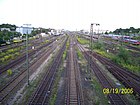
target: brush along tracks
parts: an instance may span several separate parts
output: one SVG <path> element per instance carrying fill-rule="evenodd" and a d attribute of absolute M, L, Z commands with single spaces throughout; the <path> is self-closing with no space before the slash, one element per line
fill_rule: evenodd
<path fill-rule="evenodd" d="M 96 60 L 93 60 L 91 55 L 86 51 L 85 50 L 81 45 L 78 45 L 78 47 L 82 52 L 90 65 L 91 71 L 92 72 L 94 72 L 97 78 L 102 86 L 103 90 L 105 88 L 112 89 L 117 87 L 113 85 L 112 81 L 108 78 L 106 74 L 104 74 L 102 70 L 100 68 L 95 61 Z M 128 104 L 124 98 L 123 98 L 121 94 L 109 93 L 111 94 L 107 94 L 108 99 L 109 99 L 111 104 L 114 105 L 128 105 Z M 90 58 L 92 59 L 89 59 Z"/>
<path fill-rule="evenodd" d="M 123 68 L 122 68 L 115 64 L 113 62 L 106 58 L 101 56 L 102 55 L 96 54 L 98 53 L 93 53 L 92 56 L 93 56 L 97 59 L 102 63 L 105 65 L 106 65 L 107 69 L 120 81 L 127 87 L 129 88 L 133 88 L 135 94 L 138 94 L 140 98 L 140 76 L 137 75 Z"/>
<path fill-rule="evenodd" d="M 83 93 L 81 83 L 80 73 L 79 68 L 78 61 L 75 49 L 75 42 L 71 39 L 70 43 L 70 47 L 68 53 L 67 64 L 66 71 L 67 69 L 66 74 L 67 78 L 65 82 L 66 87 L 65 100 L 65 104 L 68 105 L 84 105 L 83 97 Z"/>
<path fill-rule="evenodd" d="M 49 96 L 50 96 L 53 84 L 55 79 L 55 75 L 61 63 L 63 53 L 65 49 L 66 45 L 67 39 L 66 39 L 62 47 L 59 51 L 56 56 L 53 60 L 52 64 L 50 65 L 44 77 L 43 78 L 43 79 L 39 85 L 37 89 L 31 98 L 29 102 L 29 105 L 48 105 Z"/>
<path fill-rule="evenodd" d="M 4 66 L 0 67 L 0 75 L 5 72 L 9 69 L 14 68 L 12 67 L 16 67 L 15 66 L 20 64 L 26 60 L 26 56 L 25 53 L 20 57 L 19 57 L 15 60 L 14 60 L 8 64 Z M 29 52 L 28 57 L 29 55 L 29 58 L 37 52 L 41 50 L 43 48 L 51 44 L 51 43 L 55 40 L 51 41 L 50 42 L 43 45 L 38 48 L 33 50 Z"/>
<path fill-rule="evenodd" d="M 25 83 L 27 76 L 27 72 L 25 67 L 20 74 L 16 76 L 12 79 L 4 86 L 0 89 L 0 104 L 3 103 L 5 103 L 5 100 L 7 100 L 8 95 L 12 94 L 12 92 L 17 88 L 21 86 L 19 85 Z M 57 45 L 55 43 L 55 47 L 54 45 L 53 47 L 48 49 L 47 51 L 43 52 L 42 51 L 42 55 L 38 57 L 38 60 L 32 64 L 31 64 L 29 68 L 30 72 L 30 75 L 32 75 L 42 63 L 43 62 L 47 59 L 52 52 L 53 52 Z"/>

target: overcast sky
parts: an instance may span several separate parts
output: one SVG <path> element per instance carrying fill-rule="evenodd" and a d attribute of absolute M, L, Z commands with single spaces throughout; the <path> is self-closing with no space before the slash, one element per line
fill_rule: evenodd
<path fill-rule="evenodd" d="M 23 24 L 28 23 L 32 24 L 32 26 L 37 27 L 41 27 L 52 28 L 61 29 L 76 30 L 84 29 L 89 30 L 90 28 L 90 24 L 93 23 L 100 23 L 100 27 L 98 28 L 105 30 L 113 30 L 117 28 L 128 28 L 132 26 L 136 28 L 140 27 L 140 0 L 0 0 L 0 24 L 4 23 L 8 23 L 13 24 L 20 26 Z"/>

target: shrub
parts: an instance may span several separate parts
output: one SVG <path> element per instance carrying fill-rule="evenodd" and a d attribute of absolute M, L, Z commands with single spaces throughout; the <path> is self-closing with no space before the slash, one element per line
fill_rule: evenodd
<path fill-rule="evenodd" d="M 12 70 L 10 69 L 8 69 L 7 72 L 8 75 L 12 75 Z"/>
<path fill-rule="evenodd" d="M 125 49 L 121 47 L 119 49 L 119 54 L 118 52 L 117 57 L 121 59 L 124 63 L 131 64 L 131 57 L 128 51 Z"/>
<path fill-rule="evenodd" d="M 85 39 L 79 38 L 77 38 L 78 42 L 82 44 L 89 44 L 89 41 Z"/>
<path fill-rule="evenodd" d="M 93 44 L 93 49 L 101 50 L 104 51 L 104 47 L 103 43 L 99 42 Z"/>

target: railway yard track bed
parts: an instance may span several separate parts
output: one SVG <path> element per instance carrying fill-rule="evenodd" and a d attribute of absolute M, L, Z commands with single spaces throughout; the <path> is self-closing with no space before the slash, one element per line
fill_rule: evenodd
<path fill-rule="evenodd" d="M 29 83 L 28 85 L 27 79 L 27 75 L 26 62 L 24 65 L 25 57 L 19 62 L 17 67 L 16 63 L 12 65 L 13 69 L 13 75 L 8 77 L 6 70 L 0 72 L 1 79 L 6 78 L 5 84 L 1 85 L 0 90 L 0 104 L 4 105 L 6 104 L 15 105 L 13 104 L 36 105 L 132 105 L 140 105 L 140 78 L 138 75 L 131 72 L 114 63 L 110 60 L 96 53 L 89 50 L 89 46 L 87 46 L 88 41 L 83 42 L 83 44 L 79 44 L 78 41 L 82 41 L 79 36 L 77 36 L 71 32 L 68 34 L 58 38 L 58 40 L 54 39 L 56 38 L 51 39 L 55 42 L 50 42 L 50 44 L 42 44 L 37 48 L 35 52 L 29 52 Z"/>
<path fill-rule="evenodd" d="M 5 103 L 5 105 L 8 101 L 6 100 L 8 99 L 10 103 L 12 101 L 10 100 L 14 98 L 7 98 L 9 97 L 9 96 L 12 92 L 13 91 L 13 93 L 16 93 L 14 91 L 15 91 L 20 88 L 18 88 L 18 85 L 22 85 L 23 86 L 23 83 L 25 83 L 27 79 L 25 78 L 27 78 L 26 75 L 27 74 L 24 70 L 19 76 L 15 77 L 16 78 L 12 80 L 10 84 L 10 81 L 6 86 L 1 89 L 0 94 L 0 99 L 1 103 Z M 43 56 L 42 54 L 42 57 L 36 61 L 33 65 L 31 65 L 29 69 L 30 69 L 30 75 L 34 73 L 39 66 L 40 68 L 40 66 L 52 52 L 55 48 L 56 50 L 55 46 L 56 48 L 56 44 L 54 44 L 53 48 L 50 50 L 46 52 L 45 51 Z M 21 81 L 22 83 L 22 84 L 20 83 Z M 24 82 L 22 82 L 23 80 Z M 17 88 L 15 88 L 16 86 Z M 11 92 L 10 94 L 9 93 L 10 92 Z"/>

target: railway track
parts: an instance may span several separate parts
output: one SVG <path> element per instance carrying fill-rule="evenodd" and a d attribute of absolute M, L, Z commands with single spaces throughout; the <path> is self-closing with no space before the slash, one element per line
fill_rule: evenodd
<path fill-rule="evenodd" d="M 67 39 L 66 39 L 62 47 L 59 51 L 55 58 L 54 57 L 53 62 L 49 67 L 44 77 L 43 78 L 43 79 L 39 85 L 37 89 L 30 100 L 28 104 L 31 105 L 37 105 L 41 104 L 42 105 L 47 105 L 48 103 L 50 93 L 51 95 L 51 90 L 55 79 L 55 75 L 61 63 L 62 55 L 65 49 L 66 45 Z"/>
<path fill-rule="evenodd" d="M 78 47 L 82 52 L 90 65 L 91 71 L 92 72 L 94 72 L 99 81 L 102 86 L 103 89 L 106 88 L 110 89 L 115 88 L 117 87 L 115 86 L 114 85 L 107 75 L 103 73 L 103 72 L 100 68 L 92 58 L 92 56 L 86 51 L 84 50 L 82 46 L 78 45 Z M 129 103 L 128 104 L 124 98 L 123 98 L 121 94 L 110 93 L 110 94 L 107 95 L 107 96 L 109 100 L 112 105 L 128 105 Z M 90 58 L 92 59 L 89 59 Z"/>
<path fill-rule="evenodd" d="M 140 51 L 140 48 L 135 47 L 128 45 L 126 45 L 126 47 L 133 50 Z"/>
<path fill-rule="evenodd" d="M 77 60 L 77 56 L 75 50 L 75 41 L 74 43 L 73 38 L 71 38 L 69 52 L 68 51 L 67 67 L 67 75 L 66 88 L 65 103 L 67 105 L 84 105 L 83 94 L 81 83 L 81 81 L 79 67 Z"/>
<path fill-rule="evenodd" d="M 22 55 L 22 56 L 11 62 L 7 65 L 0 67 L 0 74 L 4 73 L 4 72 L 13 67 L 21 63 L 26 60 L 26 55 Z M 42 48 L 47 46 L 52 43 L 55 39 L 54 40 L 48 43 L 43 45 L 36 49 L 31 51 L 31 53 L 30 51 L 28 56 L 30 57 L 36 53 L 36 52 L 41 50 Z"/>
<path fill-rule="evenodd" d="M 4 86 L 0 91 L 0 105 L 2 102 L 3 104 L 5 100 L 8 95 L 20 84 L 22 84 L 20 83 L 24 80 L 26 80 L 27 74 L 26 69 L 24 69 L 20 74 L 15 77 Z M 56 44 L 55 46 L 52 47 L 54 48 L 47 50 L 49 51 L 42 52 L 44 53 L 42 57 L 41 55 L 40 58 L 35 62 L 31 65 L 30 64 L 29 70 L 30 68 L 30 75 L 31 75 L 35 72 L 38 67 L 39 64 L 39 67 L 42 63 L 43 62 L 47 59 L 47 58 L 54 50 L 57 46 Z"/>
<path fill-rule="evenodd" d="M 127 87 L 129 88 L 133 88 L 136 95 L 137 93 L 140 97 L 140 76 L 137 75 L 123 68 L 122 68 L 115 64 L 111 61 L 110 60 L 99 55 L 100 54 L 93 53 L 92 55 L 102 63 L 107 66 L 107 69 L 119 80 Z"/>
<path fill-rule="evenodd" d="M 18 47 L 23 46 L 25 45 L 25 41 L 17 43 L 13 43 L 9 45 L 4 46 L 0 46 L 0 51 L 3 52 L 10 49 Z M 29 40 L 29 44 L 36 43 L 40 43 L 41 39 L 36 39 L 32 40 Z"/>
<path fill-rule="evenodd" d="M 124 45 L 124 47 L 132 50 L 139 51 L 140 51 L 140 48 L 135 47 L 130 45 Z M 106 41 L 102 41 L 106 44 L 111 45 L 118 45 L 118 42 Z M 90 40 L 90 37 L 89 39 L 90 35 L 88 38 L 86 37 L 82 37 L 85 38 L 88 40 Z M 93 36 L 93 42 L 95 40 Z"/>

